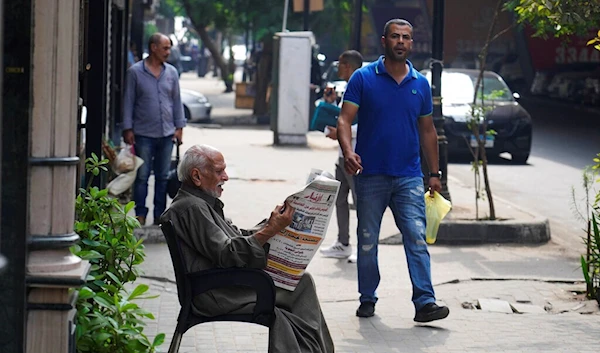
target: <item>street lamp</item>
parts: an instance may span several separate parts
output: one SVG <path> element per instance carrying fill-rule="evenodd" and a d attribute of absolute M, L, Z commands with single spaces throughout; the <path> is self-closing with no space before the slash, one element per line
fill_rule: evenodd
<path fill-rule="evenodd" d="M 445 0 L 434 0 L 433 7 L 432 55 L 431 67 L 432 79 L 433 115 L 434 124 L 438 135 L 439 157 L 439 166 L 442 173 L 441 179 L 442 187 L 442 194 L 446 199 L 450 200 L 450 194 L 447 185 L 447 141 L 444 129 L 444 118 L 442 110 L 441 85 L 441 77 L 443 66 L 444 13 Z"/>

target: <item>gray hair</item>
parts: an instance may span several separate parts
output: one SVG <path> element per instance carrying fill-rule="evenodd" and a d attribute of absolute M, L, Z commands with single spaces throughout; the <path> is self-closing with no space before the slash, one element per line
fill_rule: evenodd
<path fill-rule="evenodd" d="M 387 36 L 389 31 L 389 27 L 392 25 L 404 26 L 408 26 L 411 30 L 412 31 L 413 30 L 413 26 L 412 25 L 409 21 L 402 19 L 401 19 L 395 18 L 397 19 L 392 19 L 387 22 L 384 27 L 383 36 L 385 37 Z"/>
<path fill-rule="evenodd" d="M 194 167 L 202 171 L 209 167 L 210 159 L 219 152 L 216 148 L 208 145 L 199 145 L 199 144 L 191 147 L 186 151 L 178 166 L 177 173 L 179 181 L 184 182 L 191 182 L 191 172 Z"/>

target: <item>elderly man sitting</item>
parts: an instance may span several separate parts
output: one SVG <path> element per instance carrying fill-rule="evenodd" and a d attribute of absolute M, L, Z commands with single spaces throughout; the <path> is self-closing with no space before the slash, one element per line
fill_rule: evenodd
<path fill-rule="evenodd" d="M 266 268 L 268 249 L 265 245 L 268 240 L 291 223 L 294 210 L 289 206 L 277 206 L 264 226 L 256 231 L 241 231 L 223 216 L 223 204 L 219 199 L 223 191 L 223 185 L 228 179 L 223 155 L 215 148 L 205 145 L 196 145 L 187 150 L 178 168 L 178 178 L 182 181 L 182 185 L 171 205 L 161 216 L 161 222 L 171 221 L 178 236 L 183 259 L 188 271 L 196 271 L 214 268 L 242 267 L 253 268 Z M 274 353 L 308 352 L 321 353 L 334 352 L 333 343 L 319 304 L 313 280 L 309 274 L 305 273 L 294 292 L 276 288 L 275 320 L 269 336 L 269 352 Z M 251 313 L 257 298 L 255 293 L 243 287 L 233 287 L 209 291 L 193 299 L 194 309 L 203 316 L 214 316 L 232 313 Z"/>

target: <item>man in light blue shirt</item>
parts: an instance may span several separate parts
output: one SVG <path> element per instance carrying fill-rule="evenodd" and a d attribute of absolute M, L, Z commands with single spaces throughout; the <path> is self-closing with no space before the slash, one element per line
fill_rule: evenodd
<path fill-rule="evenodd" d="M 153 213 L 155 225 L 166 207 L 167 178 L 170 166 L 173 144 L 174 139 L 180 144 L 182 139 L 182 129 L 186 125 L 181 98 L 177 70 L 171 65 L 166 62 L 171 50 L 171 42 L 168 37 L 160 33 L 155 33 L 150 38 L 148 44 L 149 56 L 144 60 L 140 60 L 127 70 L 124 100 L 123 137 L 126 144 L 134 145 L 136 155 L 143 159 L 144 163 L 138 170 L 134 186 L 134 193 L 133 197 L 136 204 L 136 215 L 141 224 L 145 224 L 148 209 L 146 205 L 148 182 L 151 170 L 154 170 L 155 180 L 154 207 Z"/>

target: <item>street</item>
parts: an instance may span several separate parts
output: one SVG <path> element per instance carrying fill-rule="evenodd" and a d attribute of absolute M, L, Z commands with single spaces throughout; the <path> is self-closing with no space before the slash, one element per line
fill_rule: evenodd
<path fill-rule="evenodd" d="M 494 196 L 507 200 L 520 207 L 549 219 L 551 224 L 552 241 L 560 245 L 569 257 L 578 257 L 582 249 L 581 238 L 585 224 L 574 214 L 572 190 L 574 186 L 579 206 L 583 206 L 582 170 L 593 163 L 592 159 L 600 152 L 600 112 L 583 112 L 549 102 L 528 101 L 523 99 L 522 104 L 530 113 L 534 122 L 532 151 L 527 165 L 514 165 L 506 159 L 496 158 L 491 160 L 489 168 L 490 183 Z M 473 185 L 473 175 L 469 161 L 461 161 L 449 164 L 448 174 L 467 184 Z"/>

